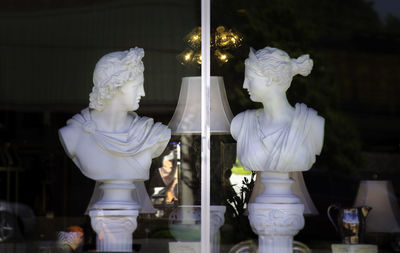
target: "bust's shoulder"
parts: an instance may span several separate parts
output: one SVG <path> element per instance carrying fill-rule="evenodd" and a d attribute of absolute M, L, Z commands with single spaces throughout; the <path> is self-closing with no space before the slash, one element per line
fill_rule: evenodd
<path fill-rule="evenodd" d="M 130 136 L 134 139 L 141 140 L 146 143 L 143 147 L 146 146 L 151 147 L 152 151 L 152 158 L 159 156 L 163 152 L 169 141 L 171 137 L 171 130 L 165 125 L 160 122 L 154 122 L 154 119 L 146 116 L 140 116 L 134 112 L 130 112 L 130 115 L 133 119 L 130 127 L 128 132 Z"/>
<path fill-rule="evenodd" d="M 307 106 L 304 104 L 296 104 L 296 110 L 298 106 L 299 107 L 306 112 L 307 112 L 307 117 L 310 125 L 313 129 L 314 130 L 323 131 L 325 123 L 325 119 L 322 116 L 318 115 L 318 112 L 312 108 Z"/>
<path fill-rule="evenodd" d="M 66 137 L 70 137 L 77 134 L 81 131 L 81 128 L 78 126 L 74 124 L 67 124 L 67 125 L 59 129 L 59 134 Z"/>
<path fill-rule="evenodd" d="M 295 113 L 297 117 L 300 117 L 304 115 L 308 115 L 307 116 L 306 118 L 313 124 L 320 125 L 318 126 L 324 125 L 325 120 L 322 116 L 318 115 L 318 112 L 314 109 L 302 103 L 297 103 L 295 106 Z"/>
<path fill-rule="evenodd" d="M 324 134 L 325 120 L 322 116 L 318 115 L 318 112 L 312 108 L 307 106 L 303 104 L 296 104 L 296 108 L 299 112 L 300 119 L 302 115 L 300 112 L 303 112 L 306 117 L 303 118 L 308 120 L 305 123 L 308 129 L 309 129 L 308 134 L 310 145 L 313 146 L 316 154 L 320 154 L 323 144 Z"/>
<path fill-rule="evenodd" d="M 92 124 L 84 124 L 86 123 L 90 123 L 93 121 L 87 119 L 89 110 L 86 107 L 82 112 L 75 115 L 67 121 L 67 125 L 59 129 L 58 133 L 60 141 L 65 151 L 69 157 L 73 158 L 77 144 L 81 138 L 82 132 L 82 127 L 90 128 Z"/>
<path fill-rule="evenodd" d="M 60 128 L 58 132 L 60 141 L 64 149 L 67 154 L 71 158 L 75 156 L 74 154 L 75 148 L 82 132 L 81 128 L 74 124 L 69 124 L 65 126 L 61 128 Z"/>
<path fill-rule="evenodd" d="M 314 119 L 313 117 L 312 128 L 312 134 L 314 138 L 315 142 L 315 147 L 316 153 L 319 155 L 321 153 L 323 145 L 324 140 L 324 136 L 325 120 L 322 116 L 318 115 L 315 115 Z"/>
<path fill-rule="evenodd" d="M 251 110 L 247 110 L 240 113 L 236 115 L 233 119 L 231 123 L 231 133 L 235 140 L 236 139 L 237 141 L 237 138 L 240 132 L 241 127 L 242 129 L 242 124 L 246 121 L 253 116 L 255 116 L 258 110 L 257 109 L 253 109 Z"/>
<path fill-rule="evenodd" d="M 313 128 L 315 128 L 319 130 L 323 130 L 324 128 L 325 123 L 325 119 L 321 116 L 319 115 L 315 115 L 315 117 L 313 119 Z"/>

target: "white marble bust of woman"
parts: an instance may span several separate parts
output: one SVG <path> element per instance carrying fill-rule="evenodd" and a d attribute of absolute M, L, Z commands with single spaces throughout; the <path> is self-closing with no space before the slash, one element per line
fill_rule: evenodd
<path fill-rule="evenodd" d="M 90 95 L 90 106 L 77 114 L 67 121 L 67 125 L 59 130 L 60 140 L 67 154 L 79 168 L 84 175 L 98 182 L 143 182 L 149 178 L 149 170 L 152 160 L 163 152 L 170 138 L 171 132 L 166 126 L 160 123 L 154 123 L 152 118 L 138 116 L 134 111 L 138 109 L 141 97 L 145 95 L 143 84 L 144 80 L 144 66 L 142 61 L 144 50 L 136 47 L 128 51 L 114 52 L 103 56 L 96 65 L 93 76 L 94 87 Z M 144 198 L 148 199 L 147 193 L 142 188 L 141 195 L 146 194 Z"/>
<path fill-rule="evenodd" d="M 284 51 L 274 48 L 267 47 L 256 52 L 251 47 L 249 57 L 245 61 L 245 77 L 243 88 L 248 90 L 251 101 L 262 103 L 263 109 L 245 111 L 237 115 L 231 123 L 231 134 L 237 141 L 237 151 L 239 160 L 246 169 L 256 171 L 288 172 L 295 171 L 305 171 L 311 168 L 316 156 L 320 154 L 322 148 L 324 131 L 324 119 L 317 115 L 316 111 L 303 104 L 290 105 L 286 96 L 286 91 L 290 86 L 293 76 L 300 74 L 306 77 L 311 71 L 314 62 L 306 54 L 296 59 L 292 59 Z"/>

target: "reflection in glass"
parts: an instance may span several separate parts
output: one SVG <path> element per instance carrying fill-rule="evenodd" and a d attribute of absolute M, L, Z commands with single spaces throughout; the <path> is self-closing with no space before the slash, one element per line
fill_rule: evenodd
<path fill-rule="evenodd" d="M 178 168 L 180 165 L 180 148 L 181 144 L 178 142 L 171 142 L 162 156 L 161 159 L 156 160 L 157 168 L 153 172 L 150 181 L 150 187 L 153 192 L 151 196 L 152 202 L 155 207 L 159 206 L 171 204 L 178 200 L 179 193 L 178 186 L 179 179 L 178 178 Z"/>
<path fill-rule="evenodd" d="M 223 26 L 218 26 L 215 30 L 212 35 L 211 44 L 211 49 L 215 59 L 218 65 L 222 65 L 226 63 L 232 59 L 233 55 L 227 51 L 239 48 L 242 45 L 243 37 L 241 34 L 233 29 L 227 29 Z M 187 47 L 184 51 L 177 55 L 178 62 L 185 66 L 190 65 L 194 65 L 199 68 L 201 64 L 201 27 L 196 27 L 189 33 L 184 37 L 184 41 Z"/>

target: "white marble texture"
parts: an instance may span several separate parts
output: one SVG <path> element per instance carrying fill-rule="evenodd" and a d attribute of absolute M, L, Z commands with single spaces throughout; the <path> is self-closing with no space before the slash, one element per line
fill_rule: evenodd
<path fill-rule="evenodd" d="M 144 189 L 138 186 L 149 177 L 149 170 L 152 159 L 160 155 L 165 148 L 170 138 L 171 132 L 166 126 L 160 123 L 155 123 L 151 118 L 138 116 L 134 111 L 138 109 L 140 100 L 145 95 L 144 86 L 143 65 L 142 58 L 145 52 L 140 48 L 133 48 L 128 51 L 114 52 L 103 56 L 96 65 L 93 77 L 94 86 L 90 98 L 89 108 L 84 109 L 67 121 L 67 125 L 59 130 L 60 139 L 67 154 L 74 162 L 84 175 L 99 182 L 92 204 L 101 200 L 103 193 L 113 187 L 108 187 L 103 184 L 120 184 L 120 189 L 112 194 L 106 194 L 108 200 L 112 203 L 112 195 L 117 198 L 116 202 L 121 202 L 118 195 L 123 193 L 124 188 L 127 192 L 132 192 L 134 196 L 140 202 L 149 203 L 146 191 L 142 191 L 137 194 L 131 191 L 133 188 Z M 118 208 L 113 204 L 112 209 Z M 133 201 L 126 198 L 126 202 Z M 126 209 L 125 204 L 120 207 Z M 134 181 L 136 186 L 131 187 Z"/>
<path fill-rule="evenodd" d="M 257 171 L 277 171 L 281 172 L 298 171 L 307 171 L 315 161 L 315 156 L 321 153 L 324 131 L 324 119 L 317 115 L 316 111 L 299 102 L 294 107 L 289 104 L 286 95 L 286 91 L 289 87 L 293 76 L 297 74 L 308 75 L 312 67 L 312 60 L 306 55 L 300 57 L 296 60 L 290 59 L 288 55 L 281 50 L 267 47 L 256 52 L 252 48 L 249 57 L 246 61 L 245 76 L 243 88 L 248 90 L 251 101 L 263 103 L 263 109 L 245 111 L 235 116 L 231 124 L 231 134 L 238 142 L 237 151 L 239 160 L 246 169 Z"/>
<path fill-rule="evenodd" d="M 291 186 L 293 181 L 289 176 L 289 172 L 304 171 L 309 170 L 322 150 L 324 131 L 324 118 L 318 115 L 316 111 L 299 102 L 294 107 L 287 101 L 286 93 L 294 76 L 298 74 L 305 76 L 309 75 L 313 66 L 313 62 L 307 54 L 292 60 L 287 53 L 279 49 L 268 47 L 256 51 L 251 47 L 249 56 L 245 61 L 245 79 L 242 87 L 247 90 L 252 101 L 262 103 L 263 108 L 256 110 L 247 110 L 234 117 L 231 124 L 231 134 L 237 141 L 237 152 L 239 160 L 246 170 L 258 171 L 256 183 L 254 187 L 251 200 L 255 202 L 249 204 L 249 218 L 253 229 L 259 236 L 259 252 L 278 252 L 287 253 L 292 252 L 292 243 L 293 237 L 304 225 L 303 213 L 304 207 L 299 198 L 292 193 Z M 295 223 L 288 225 L 289 219 Z"/>
<path fill-rule="evenodd" d="M 96 186 L 87 210 L 92 218 L 92 224 L 97 224 L 101 221 L 110 228 L 118 227 L 116 220 L 128 219 L 130 223 L 134 222 L 131 213 L 136 211 L 149 212 L 154 210 L 143 183 L 149 178 L 149 171 L 152 159 L 160 155 L 167 145 L 171 135 L 170 128 L 160 123 L 154 123 L 153 119 L 137 115 L 134 111 L 138 109 L 141 97 L 145 96 L 144 85 L 144 66 L 142 61 L 144 50 L 136 47 L 127 51 L 115 52 L 103 56 L 96 65 L 93 76 L 93 89 L 89 96 L 90 100 L 89 108 L 84 109 L 67 121 L 67 125 L 59 130 L 59 136 L 65 151 L 84 175 L 96 181 Z M 133 230 L 118 238 L 121 245 L 132 243 L 120 238 L 130 238 Z M 107 210 L 118 211 L 117 218 L 108 216 Z M 114 229 L 109 232 L 110 237 L 121 234 Z M 104 210 L 106 218 L 93 213 Z M 129 219 L 123 216 L 127 210 Z M 114 244 L 113 248 L 117 248 Z"/>
<path fill-rule="evenodd" d="M 304 226 L 304 219 L 303 214 L 304 208 L 304 204 L 267 204 L 251 203 L 248 208 L 249 212 L 249 218 L 252 229 L 259 237 L 259 246 L 258 253 L 289 253 L 293 252 L 293 236 L 297 234 Z"/>
<path fill-rule="evenodd" d="M 139 213 L 138 210 L 92 210 L 88 213 L 91 219 L 91 223 L 93 230 L 97 233 L 96 240 L 96 247 L 97 251 L 104 252 L 132 252 L 132 235 L 133 231 L 137 228 L 137 217 Z"/>

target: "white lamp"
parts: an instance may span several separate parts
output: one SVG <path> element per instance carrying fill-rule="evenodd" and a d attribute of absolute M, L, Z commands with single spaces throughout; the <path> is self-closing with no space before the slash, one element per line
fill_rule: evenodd
<path fill-rule="evenodd" d="M 291 185 L 292 192 L 297 196 L 300 198 L 302 204 L 304 204 L 304 215 L 318 215 L 319 213 L 312 200 L 310 196 L 304 181 L 303 175 L 301 171 L 297 171 L 299 172 L 290 172 L 289 177 L 296 181 Z"/>
<path fill-rule="evenodd" d="M 195 77 L 186 77 L 182 78 L 182 83 L 178 103 L 173 116 L 168 125 L 171 129 L 173 134 L 201 134 L 201 79 L 200 75 Z M 223 79 L 222 77 L 212 76 L 210 79 L 211 84 L 210 85 L 210 106 L 211 110 L 210 121 L 210 132 L 216 134 L 230 134 L 230 123 L 233 117 L 233 115 L 230 109 L 225 90 Z"/>
<path fill-rule="evenodd" d="M 398 205 L 396 196 L 393 189 L 391 181 L 381 180 L 366 180 L 360 182 L 358 193 L 353 206 L 368 206 L 372 208 L 367 218 L 366 231 L 369 232 L 382 232 L 391 233 L 400 232 L 400 228 L 399 224 L 400 218 L 400 210 Z"/>
<path fill-rule="evenodd" d="M 182 157 L 186 157 L 189 155 L 189 151 L 185 144 L 191 142 L 185 139 L 190 139 L 192 134 L 201 134 L 201 76 L 194 77 L 183 77 L 177 106 L 173 116 L 168 125 L 174 135 L 181 135 L 182 149 Z M 232 113 L 229 106 L 222 77 L 211 76 L 210 79 L 210 132 L 214 134 L 230 134 L 230 123 L 233 117 Z M 210 235 L 212 248 L 212 253 L 219 253 L 219 228 L 224 222 L 225 206 L 211 206 L 211 230 Z M 189 225 L 193 227 L 192 232 L 195 228 L 199 229 L 199 224 L 190 224 L 201 216 L 196 217 L 196 210 L 200 210 L 200 206 L 184 205 L 175 210 L 177 213 L 181 212 L 181 217 L 179 217 L 179 221 L 183 227 Z M 170 252 L 185 252 L 187 251 L 200 252 L 200 242 L 169 242 Z M 182 180 L 181 190 L 182 194 L 180 201 L 184 204 L 192 204 L 194 199 L 193 192 L 193 188 L 189 186 Z M 190 179 L 193 177 L 190 165 L 182 158 L 182 178 Z M 182 227 L 179 228 L 182 234 Z M 174 231 L 170 232 L 175 236 Z"/>

